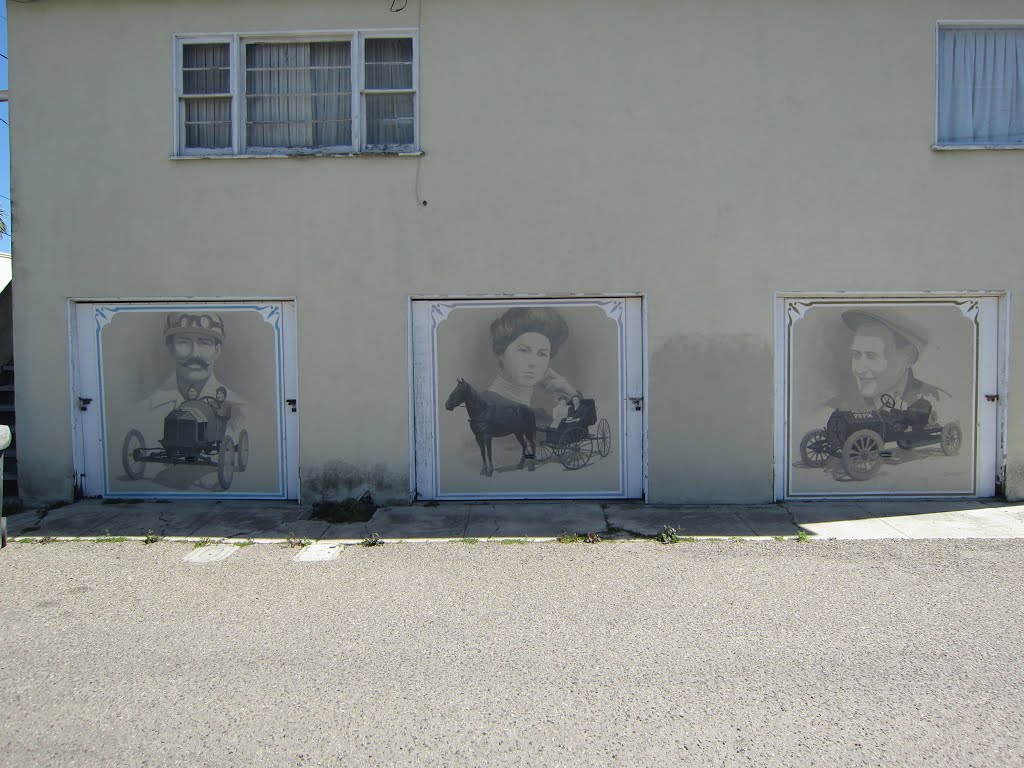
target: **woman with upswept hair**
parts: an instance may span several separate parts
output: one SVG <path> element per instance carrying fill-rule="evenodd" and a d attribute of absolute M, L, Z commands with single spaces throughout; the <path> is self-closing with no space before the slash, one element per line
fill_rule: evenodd
<path fill-rule="evenodd" d="M 538 387 L 556 397 L 560 394 L 570 398 L 578 393 L 563 376 L 550 367 L 550 362 L 569 337 L 569 327 L 562 315 L 553 308 L 541 306 L 509 308 L 491 324 L 490 329 L 493 352 L 498 362 L 498 374 L 487 391 L 504 398 L 533 407 L 542 415 L 547 415 L 543 409 L 534 406 L 534 396 Z"/>

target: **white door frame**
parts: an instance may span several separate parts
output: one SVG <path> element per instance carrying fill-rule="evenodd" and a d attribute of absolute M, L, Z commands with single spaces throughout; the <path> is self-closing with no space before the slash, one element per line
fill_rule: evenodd
<path fill-rule="evenodd" d="M 300 499 L 299 466 L 298 413 L 286 403 L 298 400 L 296 303 L 294 298 L 165 298 L 108 299 L 102 298 L 73 298 L 68 300 L 69 347 L 71 382 L 72 455 L 76 488 L 85 496 L 165 498 L 217 498 Z M 104 443 L 103 408 L 99 371 L 99 343 L 94 311 L 96 307 L 133 308 L 151 307 L 159 311 L 186 311 L 197 306 L 214 311 L 264 308 L 270 306 L 279 306 L 281 317 L 279 343 L 280 367 L 279 392 L 281 400 L 281 464 L 283 475 L 281 492 L 276 494 L 233 493 L 229 491 L 207 494 L 188 492 L 149 492 L 137 493 L 109 492 L 106 477 L 106 447 Z"/>
<path fill-rule="evenodd" d="M 410 496 L 415 500 L 570 498 L 583 499 L 614 498 L 643 500 L 649 498 L 648 455 L 648 383 L 647 369 L 648 341 L 648 308 L 646 295 L 638 293 L 617 293 L 562 296 L 512 295 L 446 295 L 410 296 L 408 311 L 409 333 L 409 462 Z M 634 375 L 625 375 L 623 401 L 639 400 L 640 411 L 627 409 L 623 414 L 623 447 L 626 457 L 622 494 L 611 496 L 588 493 L 547 495 L 543 494 L 499 493 L 485 496 L 470 494 L 440 494 L 437 484 L 434 444 L 437 410 L 436 395 L 437 389 L 435 363 L 431 355 L 432 344 L 416 321 L 416 306 L 434 302 L 508 304 L 565 305 L 618 299 L 626 302 L 625 322 L 627 327 L 624 338 L 634 343 L 624 343 L 624 367 Z M 429 377 L 428 385 L 422 377 Z"/>
<path fill-rule="evenodd" d="M 812 498 L 804 494 L 794 498 L 787 493 L 788 424 L 787 381 L 789 361 L 787 304 L 792 301 L 826 301 L 831 300 L 875 302 L 923 302 L 939 300 L 955 300 L 990 299 L 994 301 L 981 303 L 979 310 L 979 329 L 977 394 L 978 398 L 975 456 L 975 494 L 939 494 L 875 493 L 823 494 L 820 498 L 834 499 L 851 498 L 935 498 L 939 497 L 982 498 L 994 496 L 1004 485 L 1006 460 L 1006 394 L 1008 390 L 1009 314 L 1009 297 L 1006 291 L 958 291 L 954 292 L 776 292 L 774 312 L 775 328 L 775 367 L 774 496 L 776 501 Z M 994 402 L 987 399 L 988 394 L 997 396 Z"/>

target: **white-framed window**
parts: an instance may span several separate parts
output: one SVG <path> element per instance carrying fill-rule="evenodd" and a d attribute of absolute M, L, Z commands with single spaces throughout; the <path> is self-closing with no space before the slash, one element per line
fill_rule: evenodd
<path fill-rule="evenodd" d="M 287 34 L 176 35 L 175 40 L 175 156 L 388 153 L 417 152 L 419 147 L 418 48 L 415 30 L 359 30 L 333 33 Z"/>
<path fill-rule="evenodd" d="M 937 28 L 937 101 L 936 146 L 950 148 L 1024 148 L 1024 21 L 1002 21 L 998 22 L 939 22 Z"/>

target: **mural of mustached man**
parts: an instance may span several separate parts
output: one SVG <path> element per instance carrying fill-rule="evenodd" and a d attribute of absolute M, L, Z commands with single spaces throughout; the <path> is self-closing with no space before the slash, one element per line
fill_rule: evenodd
<path fill-rule="evenodd" d="M 617 490 L 619 454 L 621 344 L 619 319 L 597 303 L 566 306 L 507 304 L 457 306 L 436 329 L 440 477 L 443 492 L 611 492 Z"/>
<path fill-rule="evenodd" d="M 193 307 L 169 312 L 154 310 L 116 313 L 101 334 L 109 485 L 112 492 L 175 492 L 180 493 L 273 492 L 279 458 L 276 412 L 277 363 L 275 329 L 256 311 L 217 311 Z"/>
<path fill-rule="evenodd" d="M 969 302 L 936 302 L 915 304 L 812 304 L 792 313 L 790 328 L 789 424 L 792 492 L 861 494 L 874 492 L 949 493 L 972 492 L 973 442 L 977 329 Z"/>

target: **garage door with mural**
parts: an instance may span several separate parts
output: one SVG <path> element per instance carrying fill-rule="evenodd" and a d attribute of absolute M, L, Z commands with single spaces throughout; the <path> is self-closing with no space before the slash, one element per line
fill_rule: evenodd
<path fill-rule="evenodd" d="M 785 324 L 785 461 L 783 469 L 786 497 L 837 495 L 945 495 L 964 496 L 991 495 L 994 490 L 995 405 L 983 396 L 996 390 L 996 299 L 967 297 L 944 299 L 786 299 L 780 310 Z"/>
<path fill-rule="evenodd" d="M 416 488 L 421 498 L 636 497 L 642 493 L 641 326 L 639 298 L 598 300 L 506 301 L 418 301 L 413 304 L 414 337 Z"/>
<path fill-rule="evenodd" d="M 290 494 L 289 460 L 285 453 L 287 367 L 285 360 L 287 322 L 283 305 L 190 304 L 77 304 L 78 390 L 96 393 L 84 404 L 81 425 L 83 463 L 89 468 L 82 483 L 88 490 L 114 496 L 219 496 L 285 498 Z"/>

